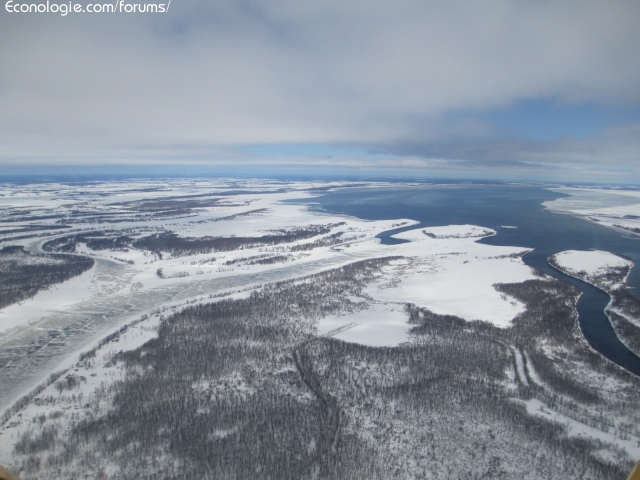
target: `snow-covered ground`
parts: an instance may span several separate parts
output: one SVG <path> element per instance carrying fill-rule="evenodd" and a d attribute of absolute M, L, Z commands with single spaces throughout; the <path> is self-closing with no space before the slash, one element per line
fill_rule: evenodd
<path fill-rule="evenodd" d="M 521 401 L 525 406 L 529 414 L 541 417 L 553 422 L 560 424 L 564 429 L 567 436 L 588 439 L 594 439 L 603 442 L 603 448 L 599 453 L 605 460 L 614 461 L 616 456 L 623 452 L 627 454 L 632 458 L 640 458 L 640 446 L 637 437 L 630 435 L 626 436 L 617 429 L 617 425 L 612 426 L 609 431 L 603 431 L 603 429 L 593 427 L 567 416 L 552 409 L 543 402 L 535 398 L 525 401 Z"/>
<path fill-rule="evenodd" d="M 264 231 L 321 224 L 341 224 L 333 230 L 345 231 L 341 244 L 292 253 L 292 259 L 284 264 L 251 265 L 239 260 L 271 253 L 281 253 L 289 247 L 260 247 L 228 252 L 200 254 L 174 258 L 165 254 L 162 259 L 134 249 L 124 252 L 94 251 L 84 247 L 78 250 L 99 260 L 93 269 L 69 281 L 39 293 L 34 297 L 0 311 L 0 328 L 7 335 L 19 336 L 20 331 L 46 328 L 52 322 L 60 322 L 61 313 L 66 314 L 68 323 L 90 310 L 108 310 L 111 305 L 126 303 L 133 305 L 124 319 L 150 309 L 155 298 L 155 309 L 172 300 L 202 301 L 202 293 L 217 294 L 237 287 L 251 288 L 267 282 L 303 276 L 365 259 L 393 256 L 403 257 L 384 269 L 384 275 L 366 289 L 366 298 L 354 299 L 367 302 L 367 308 L 350 314 L 323 318 L 317 326 L 318 333 L 330 335 L 346 341 L 375 346 L 394 346 L 409 340 L 407 318 L 404 305 L 409 301 L 438 313 L 456 315 L 469 320 L 483 320 L 504 327 L 524 308 L 520 303 L 497 292 L 493 286 L 497 283 L 520 282 L 534 277 L 521 260 L 522 248 L 499 247 L 480 244 L 475 241 L 495 232 L 471 225 L 460 225 L 408 231 L 395 236 L 409 242 L 393 245 L 382 245 L 375 235 L 395 227 L 399 221 L 408 224 L 416 222 L 401 219 L 372 222 L 315 213 L 300 205 L 286 204 L 281 201 L 302 196 L 301 192 L 269 194 L 262 192 L 258 198 L 246 195 L 232 196 L 228 202 L 268 211 L 258 216 L 239 216 L 229 220 L 213 222 L 190 219 L 181 225 L 170 226 L 182 236 L 260 236 Z M 52 403 L 34 402 L 5 425 L 0 441 L 0 458 L 8 459 L 17 440 L 44 416 L 50 419 L 59 410 L 64 413 L 48 422 L 61 428 L 79 401 L 79 393 L 86 397 L 104 394 L 109 384 L 122 378 L 123 372 L 109 364 L 109 357 L 116 351 L 133 349 L 152 337 L 158 314 L 132 327 L 116 341 L 102 347 L 95 358 L 78 364 L 76 358 L 69 358 L 66 368 L 83 378 L 80 392 L 73 391 L 76 398 L 59 393 L 53 384 L 37 398 L 56 398 Z M 225 207 L 222 217 L 238 213 L 239 207 Z M 186 272 L 190 275 L 167 278 L 178 272 Z M 133 264 L 114 260 L 110 256 L 130 260 Z M 166 278 L 160 278 L 156 272 L 161 267 Z M 114 321 L 112 329 L 118 328 L 122 322 Z M 293 242 L 297 245 L 315 240 Z"/>
<path fill-rule="evenodd" d="M 111 399 L 107 393 L 111 384 L 124 378 L 125 370 L 110 360 L 114 354 L 136 349 L 155 336 L 160 318 L 159 314 L 129 327 L 115 339 L 98 349 L 95 356 L 71 364 L 57 382 L 53 383 L 39 393 L 27 407 L 15 415 L 0 428 L 0 458 L 5 465 L 13 455 L 13 448 L 22 436 L 43 427 L 43 423 L 48 428 L 54 427 L 63 431 L 69 428 L 71 421 L 76 422 L 81 421 L 89 412 L 82 406 L 90 401 L 99 408 L 91 413 L 96 415 L 103 414 L 110 408 Z M 74 378 L 72 387 L 65 389 L 58 388 L 68 378 Z"/>
<path fill-rule="evenodd" d="M 390 268 L 390 277 L 400 279 L 399 285 L 383 285 L 372 295 L 376 298 L 415 304 L 439 314 L 455 315 L 469 321 L 480 320 L 504 327 L 524 308 L 522 304 L 499 293 L 493 285 L 503 283 L 517 283 L 534 278 L 530 268 L 523 263 L 521 256 L 529 250 L 521 247 L 498 247 L 477 243 L 478 237 L 474 235 L 478 227 L 466 226 L 468 233 L 460 234 L 461 226 L 453 226 L 451 235 L 446 233 L 447 227 L 439 228 L 442 238 L 432 239 L 419 230 L 404 232 L 395 236 L 411 242 L 393 246 L 398 254 L 409 258 L 406 265 L 400 265 Z"/>
<path fill-rule="evenodd" d="M 171 231 L 183 237 L 257 237 L 312 225 L 331 226 L 329 235 L 342 232 L 339 244 L 305 249 L 316 237 L 280 245 L 181 256 L 159 255 L 133 248 L 96 251 L 79 242 L 76 252 L 96 259 L 94 268 L 75 278 L 37 293 L 34 297 L 0 310 L 0 351 L 31 342 L 44 332 L 64 332 L 65 337 L 55 352 L 48 352 L 45 362 L 21 368 L 22 358 L 11 358 L 12 374 L 3 379 L 4 390 L 0 397 L 0 406 L 5 407 L 30 386 L 59 365 L 71 353 L 133 318 L 172 303 L 246 289 L 261 284 L 312 274 L 362 259 L 389 256 L 406 257 L 387 268 L 386 275 L 368 292 L 381 304 L 370 307 L 367 321 L 345 317 L 319 325 L 319 331 L 331 330 L 334 321 L 358 325 L 340 332 L 338 337 L 373 345 L 402 343 L 408 339 L 402 303 L 411 302 L 441 314 L 453 314 L 469 320 L 484 320 L 506 327 L 523 305 L 498 293 L 492 284 L 524 281 L 532 275 L 518 256 L 524 249 L 483 245 L 474 240 L 496 232 L 475 226 L 461 225 L 410 231 L 397 235 L 410 243 L 382 246 L 375 235 L 403 224 L 412 225 L 412 220 L 369 221 L 315 212 L 290 200 L 312 198 L 314 187 L 341 188 L 345 183 L 272 183 L 230 180 L 186 180 L 97 183 L 80 186 L 53 184 L 35 186 L 4 185 L 0 190 L 0 202 L 15 221 L 6 223 L 7 231 L 35 224 L 53 227 L 48 236 L 5 235 L 2 245 L 18 244 L 39 253 L 45 241 L 67 235 L 113 229 L 147 235 L 154 232 Z M 153 206 L 155 202 L 200 200 L 188 215 L 130 218 L 131 205 Z M 253 261 L 270 255 L 286 257 L 282 263 L 264 264 Z M 107 213 L 122 221 L 102 223 Z M 70 228 L 60 231 L 60 221 Z"/>
<path fill-rule="evenodd" d="M 327 217 L 308 212 L 304 207 L 278 204 L 278 194 L 269 205 L 281 223 L 283 218 L 296 225 L 345 221 L 347 230 L 353 233 L 353 239 L 338 246 L 317 248 L 298 260 L 298 268 L 287 267 L 289 276 L 313 273 L 368 258 L 399 256 L 404 258 L 393 261 L 380 278 L 365 290 L 369 299 L 367 308 L 351 314 L 325 317 L 317 324 L 318 333 L 330 335 L 346 341 L 375 346 L 394 346 L 409 340 L 407 318 L 404 305 L 408 302 L 430 309 L 436 313 L 456 315 L 469 320 L 484 320 L 505 328 L 523 308 L 522 304 L 497 292 L 493 286 L 497 283 L 520 282 L 534 277 L 529 268 L 523 264 L 520 256 L 526 249 L 511 247 L 499 247 L 480 244 L 475 241 L 494 232 L 471 225 L 459 225 L 404 232 L 395 236 L 409 242 L 393 245 L 382 245 L 375 235 L 392 227 L 398 221 L 364 222 L 356 219 Z M 22 316 L 24 329 L 28 327 L 28 314 L 32 314 L 32 322 L 49 309 L 71 308 L 74 291 L 79 304 L 83 304 L 92 295 L 99 297 L 111 294 L 115 301 L 132 301 L 132 289 L 138 294 L 145 286 L 134 287 L 138 282 L 146 284 L 146 288 L 159 290 L 167 284 L 187 284 L 195 279 L 210 277 L 225 277 L 252 270 L 266 272 L 283 268 L 279 265 L 237 266 L 235 271 L 212 271 L 208 274 L 170 279 L 161 279 L 154 273 L 160 263 L 166 272 L 193 267 L 192 263 L 211 257 L 209 253 L 182 258 L 154 261 L 150 267 L 139 261 L 132 266 L 125 264 L 121 267 L 128 275 L 106 282 L 113 290 L 107 293 L 98 276 L 89 272 L 51 290 L 42 292 L 32 299 L 6 309 L 5 318 L 12 318 L 13 329 L 20 327 L 18 320 L 21 311 L 27 314 Z M 122 373 L 103 366 L 112 352 L 136 347 L 145 339 L 151 338 L 156 315 L 128 330 L 117 344 L 108 344 L 91 363 L 92 376 L 82 388 L 84 395 L 91 395 L 94 390 L 120 378 Z M 19 435 L 31 427 L 29 422 L 20 420 L 2 436 L 6 455 Z M 264 249 L 224 252 L 223 259 L 246 258 Z M 23 413 L 21 419 L 37 418 L 47 408 L 33 405 Z M 247 235 L 253 232 L 241 219 L 232 231 Z M 53 385 L 39 396 L 53 395 Z M 70 358 L 71 371 L 77 360 Z M 136 261 L 144 254 L 138 252 Z"/>
<path fill-rule="evenodd" d="M 418 222 L 408 219 L 369 221 L 317 212 L 290 200 L 313 197 L 315 187 L 340 188 L 344 184 L 217 181 L 180 180 L 88 185 L 80 196 L 77 187 L 52 184 L 41 188 L 0 186 L 0 206 L 7 207 L 17 217 L 42 208 L 43 215 L 62 215 L 68 229 L 54 237 L 95 230 L 128 229 L 141 236 L 170 230 L 182 237 L 258 237 L 310 226 L 325 226 L 329 232 L 318 236 L 270 246 L 252 246 L 232 251 L 177 255 L 164 252 L 158 253 L 131 248 L 95 251 L 80 243 L 75 253 L 91 256 L 97 261 L 92 269 L 68 281 L 39 292 L 34 297 L 0 310 L 0 355 L 49 331 L 65 331 L 66 347 L 47 356 L 37 365 L 19 363 L 26 356 L 16 355 L 10 375 L 5 367 L 0 407 L 5 407 L 52 371 L 65 367 L 78 385 L 72 393 L 52 384 L 0 429 L 0 463 L 10 461 L 13 448 L 22 435 L 48 424 L 65 430 L 71 420 L 76 424 L 87 411 L 79 407 L 83 399 L 101 397 L 99 415 L 109 408 L 108 386 L 123 378 L 124 371 L 109 361 L 113 353 L 137 348 L 155 335 L 160 310 L 217 299 L 243 296 L 267 283 L 303 277 L 366 259 L 396 256 L 354 301 L 361 306 L 352 312 L 324 317 L 316 324 L 317 334 L 371 346 L 395 346 L 410 341 L 407 302 L 441 315 L 453 315 L 468 321 L 483 321 L 505 329 L 526 306 L 494 288 L 496 284 L 518 283 L 537 278 L 521 258 L 528 250 L 521 247 L 491 246 L 476 241 L 496 231 L 472 225 L 453 225 L 410 230 L 394 236 L 408 242 L 384 246 L 376 236 L 382 232 Z M 560 189 L 573 196 L 547 203 L 548 208 L 592 216 L 633 228 L 640 220 L 622 217 L 640 214 L 640 192 L 587 192 L 590 197 L 585 201 L 585 189 Z M 214 203 L 198 206 L 181 216 L 136 218 L 118 223 L 100 223 L 100 217 L 82 223 L 71 212 L 84 209 L 90 213 L 123 214 L 123 202 L 161 201 L 175 195 L 217 199 Z M 602 276 L 614 268 L 630 267 L 628 261 L 607 252 L 568 252 L 556 255 L 556 261 L 567 271 L 586 271 L 588 275 Z M 78 363 L 78 351 L 93 346 L 100 338 L 142 315 L 148 316 L 96 351 L 96 356 Z M 515 366 L 512 381 L 541 383 L 524 353 L 514 349 Z M 633 455 L 636 448 L 582 426 L 568 422 L 568 435 L 583 434 L 619 445 Z M 18 244 L 38 253 L 47 237 L 13 238 L 21 235 L 5 234 L 2 245 Z M 546 415 L 538 399 L 525 404 L 533 415 Z M 333 244 L 314 246 L 319 237 L 326 239 L 341 232 Z M 6 231 L 35 223 L 16 220 L 7 224 Z M 257 260 L 279 256 L 280 260 L 266 265 Z M 553 420 L 563 423 L 569 421 L 556 412 Z"/>
<path fill-rule="evenodd" d="M 622 269 L 627 272 L 635 264 L 630 260 L 626 259 L 609 252 L 596 250 L 592 251 L 581 251 L 569 250 L 553 255 L 552 259 L 562 271 L 570 275 L 584 279 L 599 286 L 604 286 L 608 289 L 613 289 L 621 287 L 624 283 L 626 275 L 612 277 L 610 280 L 606 278 L 612 271 Z"/>
<path fill-rule="evenodd" d="M 364 344 L 374 346 L 396 346 L 407 341 L 407 333 L 410 327 L 407 323 L 407 316 L 403 306 L 399 304 L 381 302 L 370 304 L 367 309 L 350 314 L 342 315 L 332 315 L 324 318 L 319 322 L 317 329 L 319 334 L 334 337 L 349 342 Z"/>
<path fill-rule="evenodd" d="M 515 371 L 512 376 L 517 378 L 524 386 L 534 386 L 541 389 L 556 400 L 561 400 L 554 408 L 538 398 L 522 399 L 513 400 L 525 406 L 528 413 L 558 424 L 563 427 L 564 434 L 570 437 L 577 437 L 601 442 L 601 450 L 597 453 L 606 460 L 615 461 L 616 456 L 624 457 L 625 454 L 634 459 L 640 458 L 640 436 L 631 426 L 620 420 L 603 415 L 603 411 L 593 405 L 573 403 L 568 396 L 557 392 L 543 381 L 535 370 L 529 355 L 514 348 Z M 603 376 L 591 371 L 580 370 L 580 375 L 588 378 L 592 386 L 608 396 L 616 397 L 624 385 L 609 376 Z M 561 403 L 565 401 L 565 408 Z M 572 405 L 568 409 L 566 405 Z M 599 421 L 593 421 L 599 417 Z"/>
<path fill-rule="evenodd" d="M 564 251 L 549 257 L 549 262 L 555 267 L 567 274 L 587 282 L 609 293 L 611 300 L 606 309 L 608 316 L 617 335 L 630 351 L 637 353 L 640 349 L 638 341 L 640 330 L 640 318 L 634 299 L 626 294 L 626 283 L 631 270 L 635 265 L 633 261 L 605 251 Z"/>
<path fill-rule="evenodd" d="M 542 203 L 548 210 L 564 213 L 568 213 L 584 217 L 607 226 L 625 230 L 640 235 L 640 190 L 589 188 L 562 187 L 549 189 L 569 196 Z"/>
<path fill-rule="evenodd" d="M 534 277 L 529 267 L 524 264 L 520 256 L 529 250 L 518 247 L 499 247 L 481 244 L 476 242 L 482 235 L 492 235 L 493 231 L 470 225 L 455 225 L 421 230 L 411 230 L 393 236 L 409 242 L 393 245 L 380 245 L 377 241 L 361 242 L 351 248 L 349 252 L 362 258 L 372 258 L 384 256 L 400 256 L 405 257 L 384 268 L 385 275 L 366 289 L 366 293 L 377 302 L 374 312 L 367 316 L 366 311 L 337 318 L 328 317 L 320 322 L 320 331 L 328 331 L 338 326 L 336 322 L 341 322 L 342 326 L 353 324 L 353 332 L 346 329 L 335 337 L 372 345 L 393 345 L 409 339 L 400 335 L 402 328 L 399 319 L 399 312 L 407 302 L 443 315 L 454 315 L 469 321 L 481 320 L 503 327 L 509 327 L 511 320 L 525 308 L 521 303 L 500 293 L 494 288 L 494 284 L 523 282 Z M 380 311 L 389 311 L 384 320 L 380 320 Z M 405 325 L 403 330 L 408 331 L 409 327 Z M 363 332 L 359 337 L 356 332 Z"/>
<path fill-rule="evenodd" d="M 76 252 L 96 259 L 94 268 L 75 278 L 37 293 L 34 297 L 0 310 L 0 357 L 8 358 L 10 369 L 0 369 L 3 388 L 0 394 L 0 408 L 4 408 L 59 365 L 70 353 L 136 317 L 177 301 L 218 295 L 223 292 L 242 290 L 257 285 L 315 273 L 351 262 L 355 259 L 338 246 L 292 251 L 291 248 L 316 240 L 315 238 L 280 245 L 175 257 L 165 253 L 161 259 L 156 255 L 133 248 L 95 251 L 80 243 Z M 115 183 L 74 187 L 66 185 L 45 185 L 40 188 L 9 186 L 0 189 L 0 203 L 16 222 L 6 222 L 6 230 L 37 224 L 41 226 L 51 225 L 56 235 L 43 237 L 39 231 L 29 237 L 5 234 L 1 246 L 22 245 L 32 252 L 40 252 L 43 243 L 49 239 L 83 232 L 130 229 L 142 236 L 155 232 L 172 231 L 183 237 L 258 236 L 273 234 L 277 230 L 316 225 L 332 225 L 331 233 L 342 231 L 344 239 L 350 242 L 372 239 L 379 232 L 392 228 L 393 221 L 369 222 L 309 212 L 305 206 L 283 203 L 294 198 L 310 198 L 307 189 L 319 186 L 339 186 L 343 184 L 292 184 L 220 181 L 176 181 L 169 182 L 154 181 L 126 184 Z M 121 202 L 145 202 L 149 205 L 167 198 L 190 200 L 190 196 L 217 200 L 210 206 L 194 208 L 191 214 L 165 217 L 150 216 L 128 221 Z M 72 212 L 86 211 L 92 214 L 109 212 L 123 216 L 123 221 L 103 224 L 100 216 L 87 218 Z M 288 256 L 284 263 L 260 264 L 240 260 L 278 255 Z M 20 352 L 31 347 L 34 341 L 45 344 L 35 362 Z M 55 343 L 42 340 L 50 331 L 58 337 Z M 70 228 L 61 232 L 58 225 L 60 215 Z M 160 267 L 163 271 L 163 279 L 156 274 Z"/>

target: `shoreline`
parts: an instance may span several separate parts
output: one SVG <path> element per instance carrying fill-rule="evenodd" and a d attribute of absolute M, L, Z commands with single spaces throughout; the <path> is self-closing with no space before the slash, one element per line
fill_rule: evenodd
<path fill-rule="evenodd" d="M 549 266 L 561 273 L 574 279 L 584 283 L 602 292 L 607 295 L 609 299 L 602 312 L 607 319 L 617 341 L 627 350 L 619 353 L 631 355 L 640 362 L 640 355 L 633 350 L 625 341 L 625 336 L 621 336 L 615 321 L 613 321 L 610 314 L 614 307 L 614 298 L 611 292 L 607 290 L 605 286 L 599 284 L 588 276 L 579 276 L 577 272 L 570 268 L 564 266 L 557 261 L 555 256 L 570 252 L 559 252 L 548 257 L 547 262 Z M 623 366 L 611 358 L 598 348 L 596 348 L 597 343 L 586 334 L 581 322 L 580 324 L 584 337 L 592 348 L 619 367 L 639 377 L 640 373 L 634 372 Z M 622 279 L 618 282 L 619 288 L 626 288 L 626 281 L 635 265 L 633 261 L 629 259 L 624 259 L 632 263 L 632 264 Z M 614 267 L 609 267 L 609 270 L 603 274 L 612 273 Z M 586 294 L 583 290 L 580 297 Z"/>

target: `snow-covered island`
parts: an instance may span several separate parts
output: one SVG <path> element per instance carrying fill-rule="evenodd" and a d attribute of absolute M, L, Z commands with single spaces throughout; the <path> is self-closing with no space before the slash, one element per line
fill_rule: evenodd
<path fill-rule="evenodd" d="M 640 353 L 640 311 L 637 301 L 626 291 L 626 280 L 635 263 L 631 260 L 605 251 L 571 251 L 560 252 L 547 259 L 552 266 L 569 275 L 589 283 L 607 292 L 612 299 L 606 311 L 619 338 L 634 352 Z"/>
<path fill-rule="evenodd" d="M 622 288 L 625 284 L 625 280 L 634 264 L 631 260 L 619 256 L 609 252 L 596 250 L 590 251 L 581 251 L 569 250 L 554 255 L 549 258 L 549 262 L 555 267 L 567 274 L 588 282 L 606 291 L 610 291 Z"/>
<path fill-rule="evenodd" d="M 165 478 L 452 478 L 461 474 L 481 478 L 620 478 L 640 456 L 639 380 L 591 350 L 579 331 L 575 306 L 579 292 L 571 286 L 532 270 L 521 261 L 528 249 L 477 243 L 496 231 L 473 225 L 453 225 L 409 230 L 394 236 L 406 242 L 384 246 L 376 236 L 382 232 L 418 223 L 409 219 L 374 221 L 315 212 L 292 199 L 310 199 L 324 188 L 348 188 L 347 183 L 287 183 L 235 180 L 178 180 L 101 183 L 90 185 L 3 186 L 0 199 L 8 220 L 1 246 L 12 246 L 0 259 L 14 268 L 69 257 L 93 260 L 93 266 L 60 283 L 39 284 L 0 310 L 0 378 L 16 398 L 0 397 L 8 409 L 0 420 L 0 462 L 27 478 Z M 620 290 L 625 259 L 606 257 L 607 269 L 567 252 L 559 260 L 609 282 L 607 289 Z"/>

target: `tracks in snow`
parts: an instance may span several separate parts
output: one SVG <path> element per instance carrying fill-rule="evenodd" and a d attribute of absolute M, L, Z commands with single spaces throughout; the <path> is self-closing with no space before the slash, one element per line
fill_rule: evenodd
<path fill-rule="evenodd" d="M 320 456 L 336 452 L 337 443 L 339 439 L 342 416 L 342 409 L 335 398 L 325 392 L 320 384 L 312 374 L 305 369 L 300 358 L 299 349 L 318 339 L 313 339 L 300 345 L 293 350 L 293 356 L 296 367 L 303 381 L 326 408 L 332 412 L 330 442 L 320 447 L 317 455 L 310 463 L 314 463 Z"/>

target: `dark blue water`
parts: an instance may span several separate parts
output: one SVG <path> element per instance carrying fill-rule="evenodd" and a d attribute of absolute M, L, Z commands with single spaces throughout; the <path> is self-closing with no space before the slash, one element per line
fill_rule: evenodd
<path fill-rule="evenodd" d="M 439 186 L 428 185 L 415 187 L 349 189 L 328 193 L 309 201 L 319 204 L 318 208 L 324 211 L 349 215 L 364 219 L 375 220 L 408 218 L 419 221 L 419 226 L 398 229 L 381 234 L 382 243 L 390 244 L 397 242 L 390 235 L 413 228 L 457 224 L 473 224 L 495 229 L 498 234 L 480 241 L 492 245 L 529 247 L 535 249 L 523 258 L 526 264 L 578 287 L 583 292 L 577 305 L 581 329 L 591 345 L 605 356 L 624 368 L 640 376 L 640 358 L 628 350 L 617 337 L 604 310 L 610 299 L 609 295 L 599 289 L 579 280 L 561 273 L 549 265 L 546 260 L 550 255 L 566 250 L 604 250 L 624 255 L 640 265 L 640 237 L 633 237 L 574 216 L 553 213 L 543 208 L 541 202 L 565 196 L 540 187 L 492 185 L 459 185 Z M 633 268 L 627 283 L 632 293 L 640 292 L 640 268 Z M 518 228 L 501 228 L 512 225 Z"/>

